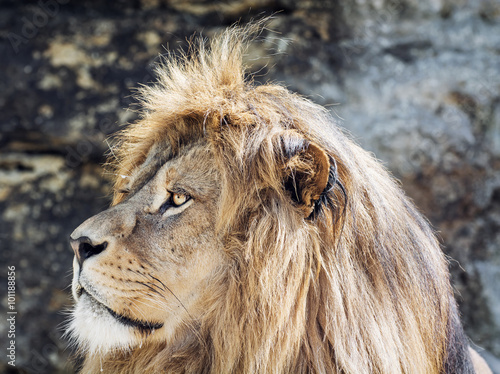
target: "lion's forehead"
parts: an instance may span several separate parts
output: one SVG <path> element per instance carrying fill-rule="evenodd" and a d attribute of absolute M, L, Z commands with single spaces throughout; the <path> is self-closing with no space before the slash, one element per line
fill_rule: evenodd
<path fill-rule="evenodd" d="M 168 143 L 164 142 L 158 142 L 150 149 L 144 162 L 133 170 L 129 176 L 125 176 L 126 182 L 123 188 L 129 191 L 131 196 L 148 184 L 163 184 L 172 186 L 175 184 L 178 188 L 183 189 L 188 193 L 203 196 L 208 196 L 218 191 L 219 183 L 219 175 L 213 161 L 213 152 L 208 142 L 203 141 L 199 141 L 180 148 L 177 154 L 173 154 Z"/>
<path fill-rule="evenodd" d="M 132 194 L 139 190 L 151 180 L 161 168 L 164 164 L 173 158 L 171 148 L 167 142 L 156 142 L 149 150 L 145 159 L 145 161 L 138 165 L 127 174 L 129 175 L 120 175 L 124 183 L 120 183 L 120 189 L 130 191 Z"/>

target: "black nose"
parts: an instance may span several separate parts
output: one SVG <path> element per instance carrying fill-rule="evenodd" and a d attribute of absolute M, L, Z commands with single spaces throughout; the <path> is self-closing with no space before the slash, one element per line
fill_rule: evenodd
<path fill-rule="evenodd" d="M 86 259 L 90 257 L 98 254 L 105 250 L 108 244 L 107 242 L 99 243 L 101 244 L 96 244 L 92 243 L 91 239 L 85 236 L 75 239 L 70 238 L 70 243 L 73 249 L 78 262 L 81 266 Z"/>

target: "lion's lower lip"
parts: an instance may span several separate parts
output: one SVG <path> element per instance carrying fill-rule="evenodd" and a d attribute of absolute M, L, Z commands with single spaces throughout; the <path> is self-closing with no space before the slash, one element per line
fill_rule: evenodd
<path fill-rule="evenodd" d="M 159 329 L 163 327 L 163 323 L 143 321 L 138 320 L 127 317 L 117 313 L 107 306 L 103 304 L 90 294 L 87 290 L 82 287 L 80 291 L 80 296 L 85 294 L 92 299 L 94 303 L 99 304 L 103 308 L 107 310 L 117 321 L 127 326 L 139 329 L 142 332 L 150 332 L 154 330 Z"/>
<path fill-rule="evenodd" d="M 136 328 L 144 332 L 150 332 L 153 330 L 159 329 L 163 327 L 163 323 L 148 322 L 131 319 L 117 313 L 110 309 L 111 308 L 105 307 L 111 315 L 121 323 L 128 326 Z"/>

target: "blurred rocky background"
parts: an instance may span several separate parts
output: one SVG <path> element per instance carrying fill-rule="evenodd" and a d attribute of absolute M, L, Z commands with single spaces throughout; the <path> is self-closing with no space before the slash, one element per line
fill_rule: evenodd
<path fill-rule="evenodd" d="M 446 253 L 450 256 L 450 267 L 466 330 L 475 346 L 499 374 L 500 350 L 500 0 L 242 0 L 145 0 L 105 2 L 94 0 L 44 0 L 30 1 L 0 1 L 0 250 L 1 268 L 0 373 L 73 373 L 66 342 L 61 337 L 65 311 L 71 304 L 70 291 L 72 255 L 67 237 L 80 222 L 109 205 L 109 187 L 101 168 L 107 148 L 106 138 L 137 115 L 126 108 L 135 104 L 133 88 L 154 80 L 152 69 L 159 55 L 186 45 L 186 38 L 195 33 L 208 36 L 238 21 L 243 24 L 251 19 L 274 14 L 269 28 L 249 51 L 248 62 L 259 81 L 277 81 L 327 107 L 357 141 L 383 161 L 438 230 Z M 16 268 L 16 368 L 8 366 L 7 279 L 7 265 Z M 269 48 L 274 54 L 265 57 Z"/>

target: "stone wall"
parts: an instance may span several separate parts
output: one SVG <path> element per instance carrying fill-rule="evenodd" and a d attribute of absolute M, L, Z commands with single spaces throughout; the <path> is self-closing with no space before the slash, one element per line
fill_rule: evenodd
<path fill-rule="evenodd" d="M 252 0 L 215 2 L 206 0 L 78 1 L 63 0 L 3 1 L 0 5 L 0 249 L 1 264 L 0 283 L 7 286 L 7 264 L 16 266 L 16 369 L 7 365 L 5 353 L 0 358 L 0 373 L 60 373 L 73 371 L 62 335 L 65 308 L 71 306 L 70 291 L 72 255 L 67 236 L 81 221 L 109 205 L 109 187 L 102 172 L 107 136 L 137 116 L 126 108 L 135 104 L 132 88 L 153 80 L 152 68 L 159 54 L 185 45 L 185 39 L 195 32 L 208 36 L 233 23 L 276 13 L 269 26 L 275 32 L 264 32 L 262 40 L 252 46 L 248 60 L 260 81 L 278 81 L 332 110 L 352 136 L 387 165 L 439 232 L 445 252 L 451 257 L 450 268 L 467 333 L 498 373 L 500 352 L 500 0 L 342 0 L 334 1 Z M 0 340 L 6 344 L 9 325 L 4 317 L 0 321 Z M 1 315 L 7 316 L 8 294 L 1 293 Z"/>

